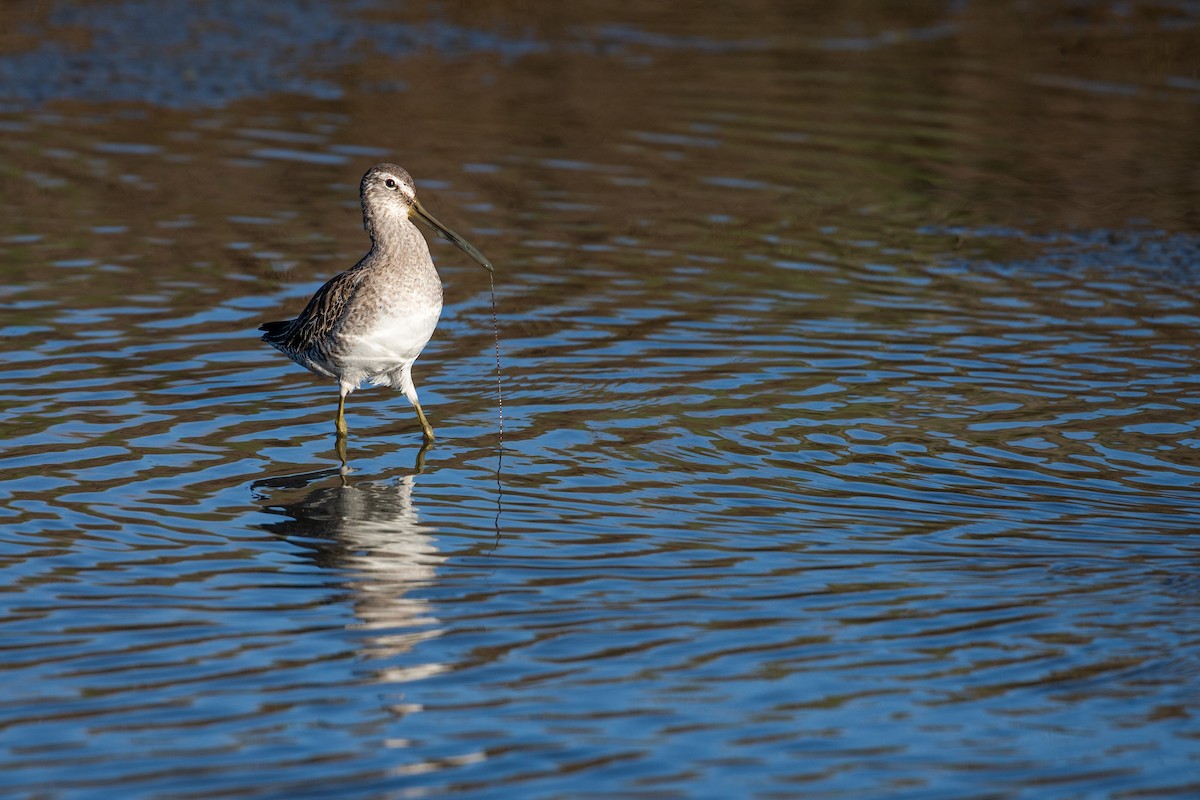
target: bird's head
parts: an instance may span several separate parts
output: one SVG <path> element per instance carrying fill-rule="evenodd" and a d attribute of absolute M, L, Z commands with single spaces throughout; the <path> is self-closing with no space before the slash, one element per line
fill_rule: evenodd
<path fill-rule="evenodd" d="M 408 219 L 415 216 L 432 227 L 486 269 L 492 271 L 493 267 L 483 255 L 463 238 L 446 227 L 424 209 L 417 199 L 414 181 L 407 171 L 395 164 L 382 163 L 373 167 L 363 176 L 360 186 L 360 194 L 364 218 L 364 226 L 374 242 L 381 226 L 387 224 L 388 219 Z"/>

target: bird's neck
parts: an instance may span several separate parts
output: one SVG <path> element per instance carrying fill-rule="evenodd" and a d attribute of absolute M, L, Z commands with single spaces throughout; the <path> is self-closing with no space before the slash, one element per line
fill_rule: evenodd
<path fill-rule="evenodd" d="M 416 230 L 406 211 L 391 207 L 384 206 L 371 209 L 364 208 L 364 226 L 372 241 L 373 249 L 379 247 L 392 248 L 397 241 L 402 241 L 409 231 Z"/>
<path fill-rule="evenodd" d="M 427 243 L 420 231 L 410 219 L 405 217 L 387 220 L 381 225 L 372 226 L 372 248 L 365 261 L 373 265 L 391 268 L 421 269 L 431 264 Z"/>

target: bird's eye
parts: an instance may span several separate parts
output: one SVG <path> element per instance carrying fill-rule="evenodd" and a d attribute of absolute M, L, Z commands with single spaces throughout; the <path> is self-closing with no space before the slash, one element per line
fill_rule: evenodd
<path fill-rule="evenodd" d="M 391 189 L 395 189 L 397 186 L 396 181 L 390 178 L 385 181 L 386 186 Z"/>

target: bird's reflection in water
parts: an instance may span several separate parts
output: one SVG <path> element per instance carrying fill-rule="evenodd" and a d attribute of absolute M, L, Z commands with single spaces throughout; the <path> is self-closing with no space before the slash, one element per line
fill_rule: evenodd
<path fill-rule="evenodd" d="M 438 553 L 433 528 L 421 525 L 412 497 L 416 473 L 386 480 L 353 478 L 340 469 L 324 471 L 258 481 L 252 487 L 267 512 L 281 516 L 280 521 L 264 524 L 264 528 L 291 541 L 319 566 L 345 575 L 357 621 L 355 627 L 365 632 L 363 657 L 393 662 L 373 673 L 379 682 L 403 682 L 438 674 L 446 667 L 436 662 L 415 663 L 402 657 L 422 642 L 440 636 L 442 629 L 428 602 L 412 593 L 436 582 L 438 566 L 446 559 Z"/>

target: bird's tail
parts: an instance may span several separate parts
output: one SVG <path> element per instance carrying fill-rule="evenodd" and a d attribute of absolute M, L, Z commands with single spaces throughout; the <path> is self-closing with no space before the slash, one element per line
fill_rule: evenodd
<path fill-rule="evenodd" d="M 278 321 L 266 322 L 259 326 L 258 330 L 266 332 L 261 337 L 263 341 L 270 343 L 275 343 L 281 340 L 285 335 L 290 324 L 290 321 Z"/>

